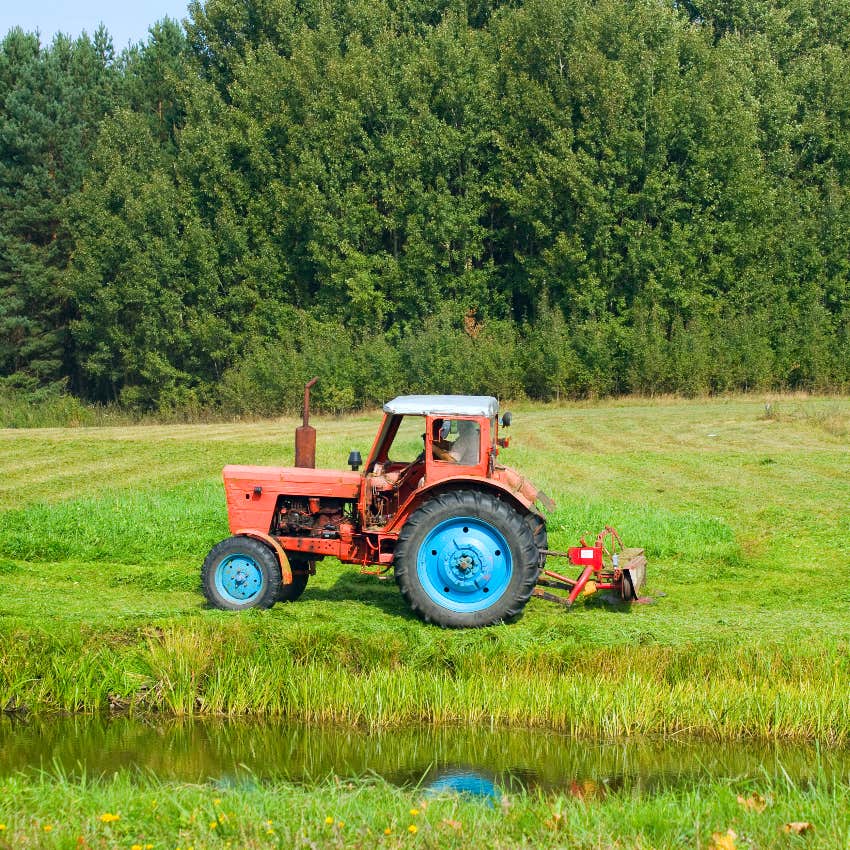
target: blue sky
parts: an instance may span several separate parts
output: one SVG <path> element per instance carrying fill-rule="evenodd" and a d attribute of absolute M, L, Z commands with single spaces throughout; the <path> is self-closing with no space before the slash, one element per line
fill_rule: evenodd
<path fill-rule="evenodd" d="M 55 33 L 60 31 L 75 37 L 85 30 L 91 34 L 102 21 L 112 35 L 115 47 L 119 50 L 129 43 L 144 39 L 151 24 L 166 16 L 180 20 L 186 16 L 188 0 L 101 0 L 0 0 L 0 38 L 12 27 L 19 26 L 29 31 L 39 30 L 43 42 L 49 42 Z"/>

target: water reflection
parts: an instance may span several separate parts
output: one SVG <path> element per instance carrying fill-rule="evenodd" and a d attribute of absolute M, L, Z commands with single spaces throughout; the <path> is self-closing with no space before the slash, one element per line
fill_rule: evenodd
<path fill-rule="evenodd" d="M 788 777 L 802 785 L 850 780 L 850 751 L 842 749 L 823 751 L 811 746 L 671 739 L 584 740 L 540 730 L 493 730 L 477 728 L 420 726 L 374 731 L 342 727 L 248 721 L 75 717 L 53 719 L 0 716 L 0 775 L 22 770 L 59 767 L 71 776 L 84 771 L 88 776 L 108 774 L 123 768 L 140 768 L 164 780 L 213 781 L 223 786 L 283 779 L 310 784 L 330 776 L 353 777 L 376 774 L 397 785 L 421 785 L 435 791 L 454 791 L 492 799 L 503 789 L 560 789 L 583 795 L 624 787 L 646 790 L 709 778 Z"/>
<path fill-rule="evenodd" d="M 426 793 L 439 795 L 448 793 L 483 798 L 492 804 L 493 800 L 499 799 L 500 795 L 495 782 L 481 773 L 471 769 L 447 769 L 429 779 L 425 786 Z"/>

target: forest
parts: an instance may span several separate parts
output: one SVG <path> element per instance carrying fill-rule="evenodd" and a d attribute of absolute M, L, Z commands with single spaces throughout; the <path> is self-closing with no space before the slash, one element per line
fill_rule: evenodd
<path fill-rule="evenodd" d="M 107 31 L 41 43 L 39 36 L 14 28 L 0 40 L 0 398 L 43 399 L 62 394 L 141 411 L 212 410 L 264 416 L 297 409 L 302 382 L 317 374 L 316 405 L 332 413 L 374 404 L 401 392 L 469 392 L 546 400 L 628 394 L 697 394 L 758 390 L 846 390 L 850 379 L 850 3 L 832 0 L 193 0 L 184 20 L 155 22 L 144 42 L 117 52 Z"/>

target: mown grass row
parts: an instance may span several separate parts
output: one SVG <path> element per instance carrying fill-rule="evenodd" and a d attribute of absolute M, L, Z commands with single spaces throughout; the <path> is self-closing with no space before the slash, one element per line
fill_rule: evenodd
<path fill-rule="evenodd" d="M 155 493 L 132 491 L 106 493 L 96 497 L 72 499 L 53 504 L 44 502 L 3 512 L 0 528 L 0 551 L 11 571 L 10 559 L 31 562 L 99 562 L 164 567 L 197 564 L 211 547 L 229 534 L 220 481 L 166 488 Z M 547 518 L 552 545 L 575 545 L 580 529 L 600 530 L 614 515 L 625 540 L 641 540 L 650 558 L 685 557 L 692 561 L 734 563 L 739 557 L 732 529 L 720 518 L 700 515 L 694 511 L 678 511 L 632 503 L 622 499 L 601 499 L 590 496 L 585 499 L 565 499 L 556 512 Z"/>
<path fill-rule="evenodd" d="M 398 789 L 379 781 L 338 782 L 331 779 L 315 788 L 279 783 L 267 786 L 246 783 L 233 787 L 159 782 L 124 772 L 109 779 L 73 781 L 61 775 L 5 778 L 0 803 L 0 846 L 45 848 L 110 847 L 170 848 L 367 847 L 512 848 L 516 846 L 590 848 L 772 847 L 844 848 L 850 836 L 850 785 L 816 785 L 800 788 L 789 782 L 743 780 L 656 791 L 652 795 L 610 791 L 603 786 L 583 785 L 570 794 L 502 795 L 497 792 L 489 799 L 431 793 L 426 789 Z M 804 833 L 801 838 L 788 829 L 793 822 Z"/>

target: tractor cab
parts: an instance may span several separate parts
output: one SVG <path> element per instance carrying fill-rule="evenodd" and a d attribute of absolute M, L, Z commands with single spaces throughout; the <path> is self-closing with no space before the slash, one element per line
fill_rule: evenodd
<path fill-rule="evenodd" d="M 384 417 L 365 467 L 366 483 L 364 504 L 367 526 L 384 528 L 416 492 L 448 480 L 491 477 L 494 472 L 498 446 L 498 401 L 490 396 L 417 396 L 399 396 L 383 406 Z"/>

